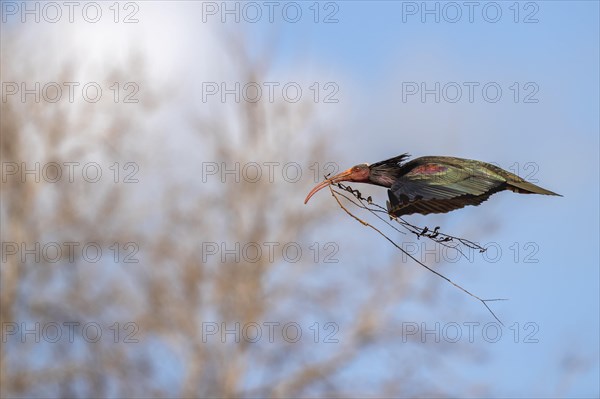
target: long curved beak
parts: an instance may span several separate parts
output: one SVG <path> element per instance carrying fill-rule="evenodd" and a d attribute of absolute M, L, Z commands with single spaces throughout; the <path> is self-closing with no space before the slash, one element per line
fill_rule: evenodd
<path fill-rule="evenodd" d="M 352 170 L 351 168 L 343 172 L 330 178 L 325 180 L 317 185 L 310 191 L 305 200 L 303 204 L 306 204 L 314 194 L 323 188 L 336 183 L 343 181 L 347 181 L 351 179 L 352 175 Z"/>

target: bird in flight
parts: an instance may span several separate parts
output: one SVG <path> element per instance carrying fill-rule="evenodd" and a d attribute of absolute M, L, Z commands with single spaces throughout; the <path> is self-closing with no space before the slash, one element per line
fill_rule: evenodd
<path fill-rule="evenodd" d="M 313 195 L 324 187 L 345 181 L 372 184 L 389 188 L 387 205 L 389 214 L 396 217 L 413 214 L 445 213 L 471 205 L 477 206 L 488 199 L 492 194 L 505 190 L 523 194 L 560 195 L 528 182 L 516 175 L 491 164 L 480 161 L 444 156 L 429 156 L 417 158 L 407 162 L 409 155 L 403 154 L 392 158 L 372 164 L 359 164 L 320 183 L 312 189 L 305 199 L 305 205 Z"/>

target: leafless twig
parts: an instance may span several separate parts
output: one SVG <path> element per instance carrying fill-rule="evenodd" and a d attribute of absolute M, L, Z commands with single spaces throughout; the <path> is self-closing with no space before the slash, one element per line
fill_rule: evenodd
<path fill-rule="evenodd" d="M 436 226 L 432 231 L 427 227 L 419 227 L 412 224 L 400 217 L 388 214 L 388 211 L 382 206 L 373 202 L 371 197 L 364 198 L 360 192 L 348 186 L 338 183 L 337 186 L 343 190 L 352 193 L 359 203 L 350 198 L 342 193 L 338 192 L 337 193 L 353 203 L 354 205 L 367 210 L 373 214 L 378 218 L 397 231 L 403 234 L 405 234 L 383 218 L 378 214 L 382 213 L 386 214 L 391 220 L 396 222 L 410 232 L 416 235 L 418 239 L 425 237 L 430 239 L 437 243 L 446 247 L 455 249 L 464 256 L 466 255 L 461 251 L 460 246 L 461 245 L 471 249 L 477 250 L 481 253 L 486 251 L 487 249 L 470 240 L 450 235 L 439 231 L 440 227 Z"/>
<path fill-rule="evenodd" d="M 417 263 L 431 272 L 442 278 L 462 291 L 481 302 L 497 321 L 503 326 L 504 325 L 488 305 L 487 302 L 506 300 L 501 298 L 491 299 L 483 299 L 467 290 L 461 286 L 455 283 L 447 277 L 424 264 L 406 251 L 380 230 L 374 226 L 351 213 L 340 201 L 339 196 L 341 196 L 358 206 L 369 211 L 380 219 L 383 220 L 377 213 L 382 211 L 383 207 L 376 205 L 379 209 L 373 209 L 363 204 L 363 200 L 372 205 L 371 197 L 364 199 L 357 190 L 353 190 L 349 187 L 338 184 L 341 189 L 351 192 L 360 202 L 359 204 L 342 193 L 333 189 L 331 185 L 328 185 L 332 195 L 336 200 L 339 206 L 350 216 L 365 226 L 369 227 L 377 232 L 398 249 Z M 434 237 L 427 236 L 427 228 L 419 228 L 408 223 L 399 218 L 392 217 L 405 227 L 410 231 L 418 235 L 425 236 L 434 240 L 442 233 L 437 233 L 438 228 L 434 229 Z M 442 237 L 450 237 L 450 239 L 455 239 L 466 242 L 471 243 L 476 247 L 482 248 L 467 240 L 461 239 L 448 235 L 442 234 Z M 387 224 L 391 226 L 388 222 L 384 220 Z M 446 240 L 441 243 L 445 242 L 451 240 Z M 396 231 L 396 228 L 392 226 Z"/>

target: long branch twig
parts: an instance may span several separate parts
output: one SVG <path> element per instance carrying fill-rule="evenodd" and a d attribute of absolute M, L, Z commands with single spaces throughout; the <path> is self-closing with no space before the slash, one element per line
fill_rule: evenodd
<path fill-rule="evenodd" d="M 483 299 L 467 290 L 461 286 L 453 282 L 452 280 L 438 272 L 417 259 L 406 251 L 380 230 L 374 226 L 351 213 L 341 202 L 338 197 L 339 194 L 359 207 L 370 210 L 374 214 L 381 219 L 375 212 L 361 203 L 357 204 L 345 195 L 334 190 L 330 184 L 329 186 L 330 192 L 340 207 L 351 217 L 365 226 L 369 227 L 378 233 L 398 249 L 418 264 L 440 277 L 472 297 L 480 301 L 498 322 L 503 326 L 505 326 L 488 305 L 487 302 L 507 300 L 502 298 L 490 299 Z M 348 190 L 347 186 L 341 186 L 341 188 L 354 193 L 354 190 Z M 363 200 L 362 196 L 358 197 L 358 200 Z M 416 228 L 414 229 L 420 229 L 417 227 L 409 224 L 411 226 Z M 370 197 L 367 200 L 371 204 Z"/>
<path fill-rule="evenodd" d="M 386 209 L 372 201 L 371 196 L 365 199 L 359 191 L 340 183 L 336 184 L 339 188 L 352 194 L 360 202 L 358 203 L 341 192 L 336 192 L 360 208 L 367 210 L 379 219 L 398 232 L 405 234 L 380 216 L 379 214 L 386 214 L 392 220 L 399 224 L 408 231 L 416 235 L 418 240 L 421 237 L 426 237 L 439 244 L 446 247 L 456 249 L 462 255 L 466 257 L 464 253 L 460 250 L 460 244 L 470 249 L 478 250 L 480 253 L 488 250 L 472 241 L 445 233 L 440 232 L 437 225 L 432 231 L 426 227 L 422 228 L 416 226 L 397 216 L 390 215 Z M 368 207 L 373 205 L 375 208 Z"/>

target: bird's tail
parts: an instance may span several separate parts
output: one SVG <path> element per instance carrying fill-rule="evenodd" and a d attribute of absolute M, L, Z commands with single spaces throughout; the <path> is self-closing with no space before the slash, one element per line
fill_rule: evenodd
<path fill-rule="evenodd" d="M 553 192 L 540 187 L 534 184 L 524 181 L 516 181 L 507 181 L 508 189 L 514 192 L 526 194 L 537 194 L 559 196 L 563 196 Z"/>

